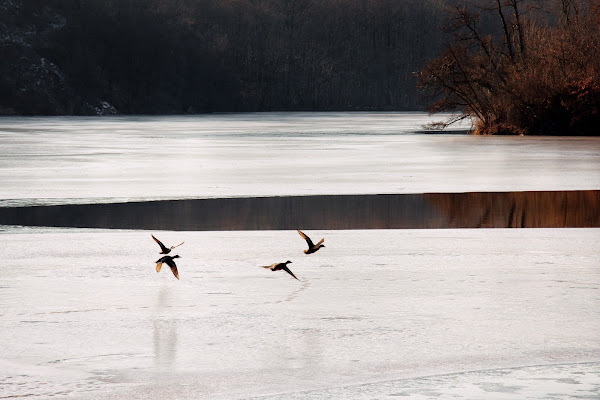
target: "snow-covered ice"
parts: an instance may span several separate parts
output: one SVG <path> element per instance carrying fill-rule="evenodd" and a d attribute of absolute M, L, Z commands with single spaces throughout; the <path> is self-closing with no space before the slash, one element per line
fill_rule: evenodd
<path fill-rule="evenodd" d="M 480 137 L 456 134 L 414 134 L 433 119 L 422 113 L 259 113 L 255 114 L 224 114 L 182 117 L 106 117 L 0 118 L 0 205 L 12 205 L 187 198 L 332 194 L 369 194 L 441 192 L 600 189 L 600 138 Z"/>
<path fill-rule="evenodd" d="M 0 349 L 0 397 L 19 396 L 46 398 L 60 394 L 79 399 L 206 399 L 215 398 L 368 399 L 393 397 L 422 398 L 597 398 L 600 394 L 600 236 L 597 229 L 514 229 L 307 231 L 314 240 L 324 236 L 326 247 L 312 255 L 303 255 L 304 240 L 294 231 L 228 232 L 152 232 L 167 244 L 186 243 L 177 249 L 180 282 L 166 268 L 157 274 L 153 267 L 159 250 L 147 231 L 133 231 L 2 227 L 3 261 L 0 271 L 0 322 L 3 345 Z M 300 282 L 281 271 L 274 273 L 259 266 L 287 260 Z"/>

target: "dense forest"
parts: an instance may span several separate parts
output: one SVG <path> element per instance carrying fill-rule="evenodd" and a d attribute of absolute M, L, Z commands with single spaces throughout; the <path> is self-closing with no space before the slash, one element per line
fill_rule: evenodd
<path fill-rule="evenodd" d="M 476 134 L 600 134 L 600 27 L 600 0 L 173 0 L 0 0 L 0 114 L 166 114 L 251 111 L 408 110 L 453 111 L 473 122 Z"/>
<path fill-rule="evenodd" d="M 224 111 L 317 110 L 424 110 L 425 104 L 417 92 L 415 74 L 442 49 L 443 1 L 438 0 L 35 0 L 0 0 L 0 26 L 3 32 L 0 38 L 0 112 L 26 114 L 171 113 L 190 113 Z"/>

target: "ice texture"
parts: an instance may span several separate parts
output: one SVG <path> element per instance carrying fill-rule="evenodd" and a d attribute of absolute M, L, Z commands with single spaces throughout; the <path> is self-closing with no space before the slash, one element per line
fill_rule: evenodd
<path fill-rule="evenodd" d="M 460 134 L 415 134 L 434 119 L 423 113 L 341 113 L 262 113 L 185 116 L 90 117 L 86 118 L 64 117 L 38 118 L 0 117 L 0 205 L 87 203 L 158 199 L 329 194 L 371 194 L 398 193 L 600 189 L 600 138 L 550 137 L 485 137 Z"/>
<path fill-rule="evenodd" d="M 305 231 L 314 241 L 324 237 L 326 247 L 311 255 L 302 254 L 306 244 L 296 231 L 218 232 L 152 232 L 167 245 L 185 243 L 174 250 L 181 280 L 177 281 L 166 266 L 157 274 L 154 262 L 161 256 L 148 231 L 0 227 L 3 261 L 0 272 L 0 397 L 21 396 L 36 399 L 65 396 L 77 399 L 226 399 L 264 397 L 278 399 L 449 398 L 598 398 L 600 383 L 600 236 L 597 229 L 494 229 Z M 282 271 L 273 272 L 260 266 L 288 260 L 299 281 Z"/>

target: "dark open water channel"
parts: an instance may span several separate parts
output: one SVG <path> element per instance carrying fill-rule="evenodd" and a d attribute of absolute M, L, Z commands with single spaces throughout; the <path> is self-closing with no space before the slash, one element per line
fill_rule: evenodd
<path fill-rule="evenodd" d="M 488 192 L 379 195 L 330 195 L 177 200 L 95 204 L 13 207 L 0 208 L 0 224 L 11 225 L 131 229 L 208 231 L 239 230 L 333 229 L 490 228 L 533 228 L 600 227 L 600 191 L 582 191 Z"/>

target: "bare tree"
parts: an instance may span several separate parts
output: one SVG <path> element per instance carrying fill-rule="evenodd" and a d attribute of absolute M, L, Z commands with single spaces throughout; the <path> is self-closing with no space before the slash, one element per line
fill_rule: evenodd
<path fill-rule="evenodd" d="M 449 11 L 450 19 L 449 28 L 454 34 L 454 39 L 447 50 L 418 73 L 419 86 L 427 92 L 432 100 L 431 112 L 460 110 L 462 117 L 469 117 L 474 121 L 475 133 L 484 134 L 598 134 L 597 127 L 600 116 L 600 70 L 595 66 L 600 65 L 600 30 L 597 18 L 598 1 L 556 0 L 543 10 L 538 3 L 523 0 L 488 0 L 488 4 L 467 2 Z M 485 36 L 479 22 L 482 16 L 496 15 L 500 34 Z"/>

